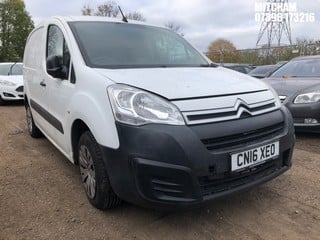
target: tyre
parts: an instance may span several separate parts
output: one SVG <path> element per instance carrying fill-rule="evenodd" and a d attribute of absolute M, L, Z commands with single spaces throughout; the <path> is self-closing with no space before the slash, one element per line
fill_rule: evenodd
<path fill-rule="evenodd" d="M 28 131 L 31 137 L 35 138 L 39 138 L 43 136 L 41 132 L 35 124 L 33 118 L 30 106 L 28 104 L 26 107 L 26 115 L 27 125 Z"/>
<path fill-rule="evenodd" d="M 78 146 L 78 159 L 81 177 L 84 188 L 88 199 L 91 204 L 95 207 L 102 210 L 110 209 L 119 205 L 121 201 L 117 196 L 112 189 L 102 157 L 100 147 L 91 133 L 92 132 L 87 131 L 82 134 L 79 141 Z"/>
<path fill-rule="evenodd" d="M 0 106 L 6 105 L 4 104 L 6 103 L 1 97 L 1 95 L 0 98 Z"/>

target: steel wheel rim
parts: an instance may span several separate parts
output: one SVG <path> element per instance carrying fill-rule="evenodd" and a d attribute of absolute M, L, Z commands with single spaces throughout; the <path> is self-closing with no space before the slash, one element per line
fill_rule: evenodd
<path fill-rule="evenodd" d="M 92 200 L 95 196 L 96 192 L 96 184 L 95 171 L 91 154 L 87 147 L 83 145 L 81 145 L 79 151 L 79 162 L 80 170 L 82 181 L 84 187 L 88 197 Z"/>
<path fill-rule="evenodd" d="M 27 110 L 27 123 L 29 131 L 30 132 L 32 132 L 33 129 L 32 124 L 32 117 L 30 107 L 28 107 Z"/>

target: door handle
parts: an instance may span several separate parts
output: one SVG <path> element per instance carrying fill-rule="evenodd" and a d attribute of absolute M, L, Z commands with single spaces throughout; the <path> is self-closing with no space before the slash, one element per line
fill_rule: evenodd
<path fill-rule="evenodd" d="M 46 87 L 46 84 L 43 79 L 40 83 L 40 84 L 42 87 Z"/>

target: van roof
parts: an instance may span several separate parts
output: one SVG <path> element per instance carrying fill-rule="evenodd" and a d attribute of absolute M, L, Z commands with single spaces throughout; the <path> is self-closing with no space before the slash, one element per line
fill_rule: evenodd
<path fill-rule="evenodd" d="M 50 18 L 43 21 L 38 25 L 40 26 L 45 24 L 43 23 L 50 22 L 50 20 L 56 19 L 62 22 L 75 22 L 79 21 L 90 22 L 110 22 L 123 23 L 125 22 L 123 22 L 121 18 L 113 18 L 102 16 L 54 16 Z M 145 22 L 128 19 L 128 23 L 126 23 L 124 24 L 137 24 L 144 25 L 160 27 L 155 25 L 149 24 Z"/>

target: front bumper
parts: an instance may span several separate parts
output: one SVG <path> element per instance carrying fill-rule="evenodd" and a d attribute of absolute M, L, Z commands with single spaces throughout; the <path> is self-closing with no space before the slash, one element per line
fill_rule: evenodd
<path fill-rule="evenodd" d="M 2 100 L 8 101 L 12 101 L 23 100 L 24 98 L 24 90 L 22 85 L 20 86 L 6 86 L 0 85 L 0 95 Z"/>
<path fill-rule="evenodd" d="M 290 111 L 293 117 L 294 125 L 297 132 L 316 132 L 320 133 L 320 104 L 319 102 L 315 103 L 301 104 L 294 104 L 290 101 L 286 101 L 285 105 Z M 315 119 L 319 122 L 317 123 L 305 123 L 305 119 Z"/>
<path fill-rule="evenodd" d="M 123 200 L 143 206 L 158 208 L 174 208 L 200 204 L 209 200 L 220 198 L 252 187 L 263 183 L 281 174 L 290 168 L 295 137 L 291 115 L 286 108 L 282 107 L 281 110 L 262 115 L 239 120 L 208 124 L 189 126 L 147 125 L 140 127 L 135 127 L 117 123 L 120 144 L 120 148 L 116 150 L 101 146 L 105 163 L 112 187 L 117 195 Z M 280 144 L 280 153 L 278 158 L 237 173 L 231 173 L 231 153 L 239 152 L 270 143 L 278 140 Z"/>

